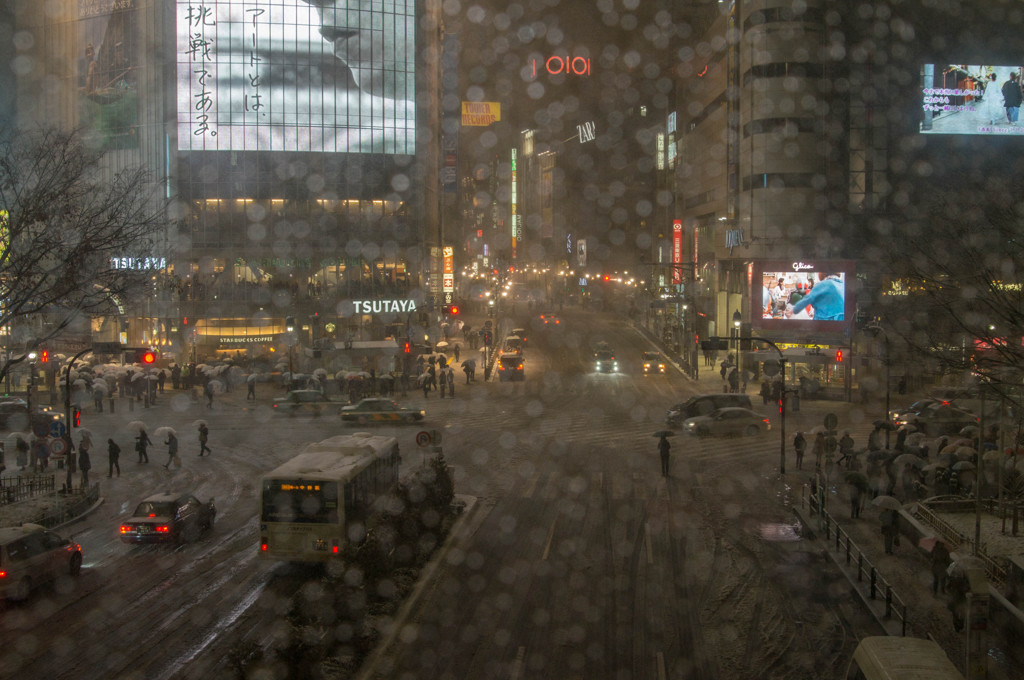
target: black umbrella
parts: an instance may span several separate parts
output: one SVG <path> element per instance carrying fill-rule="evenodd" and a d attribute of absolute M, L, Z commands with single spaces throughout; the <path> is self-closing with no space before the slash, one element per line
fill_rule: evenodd
<path fill-rule="evenodd" d="M 857 487 L 863 491 L 867 490 L 869 487 L 869 481 L 867 477 L 864 473 L 857 471 L 846 472 L 845 479 L 846 482 Z"/>
<path fill-rule="evenodd" d="M 873 422 L 874 427 L 880 429 L 893 431 L 898 428 L 891 422 L 878 419 Z"/>
<path fill-rule="evenodd" d="M 659 437 L 657 438 L 675 436 L 676 432 L 669 430 L 661 430 L 653 433 L 652 437 Z"/>

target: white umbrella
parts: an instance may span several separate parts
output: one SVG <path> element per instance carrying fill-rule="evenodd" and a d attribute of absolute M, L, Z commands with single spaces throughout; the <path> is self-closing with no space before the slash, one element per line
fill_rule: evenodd
<path fill-rule="evenodd" d="M 167 426 L 161 426 L 154 431 L 154 435 L 159 438 L 165 437 L 170 434 L 176 437 L 177 435 L 176 431 L 172 428 Z"/>
<path fill-rule="evenodd" d="M 313 371 L 313 376 L 316 377 L 326 377 L 327 373 L 325 369 L 322 368 L 318 368 Z"/>
<path fill-rule="evenodd" d="M 195 421 L 194 420 L 193 427 L 198 428 L 205 426 L 208 426 L 205 420 L 200 419 Z"/>
<path fill-rule="evenodd" d="M 247 382 L 255 382 L 257 379 L 257 375 L 256 373 L 252 373 L 247 376 Z"/>
<path fill-rule="evenodd" d="M 899 510 L 903 507 L 898 499 L 892 496 L 885 495 L 881 495 L 876 497 L 871 501 L 873 505 L 877 506 L 883 509 L 892 510 Z"/>
<path fill-rule="evenodd" d="M 131 381 L 134 382 L 141 379 L 145 378 L 145 374 L 141 372 L 135 372 L 131 377 Z"/>
<path fill-rule="evenodd" d="M 105 395 L 109 389 L 106 383 L 102 381 L 98 380 L 93 384 L 94 393 L 97 393 L 101 395 Z"/>
<path fill-rule="evenodd" d="M 145 430 L 146 426 L 144 422 L 140 421 L 132 421 L 128 423 L 128 427 L 140 431 Z"/>
<path fill-rule="evenodd" d="M 209 380 L 210 389 L 215 393 L 222 393 L 225 389 L 225 383 L 220 379 L 215 379 Z"/>

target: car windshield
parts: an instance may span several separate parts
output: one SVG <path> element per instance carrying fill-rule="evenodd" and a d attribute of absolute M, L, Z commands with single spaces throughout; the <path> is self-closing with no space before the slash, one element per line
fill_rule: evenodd
<path fill-rule="evenodd" d="M 134 517 L 169 517 L 174 515 L 176 505 L 172 502 L 158 502 L 146 501 L 138 505 L 134 513 Z"/>
<path fill-rule="evenodd" d="M 600 351 L 596 353 L 596 357 L 598 361 L 609 361 L 615 359 L 612 353 L 608 351 Z"/>
<path fill-rule="evenodd" d="M 660 353 L 654 352 L 645 352 L 643 356 L 643 361 L 660 361 L 661 357 Z"/>

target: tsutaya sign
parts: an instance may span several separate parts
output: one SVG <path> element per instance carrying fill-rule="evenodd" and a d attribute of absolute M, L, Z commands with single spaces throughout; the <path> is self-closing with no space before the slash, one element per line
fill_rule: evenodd
<path fill-rule="evenodd" d="M 388 313 L 411 312 L 416 311 L 416 305 L 414 300 L 354 300 L 353 304 L 356 313 L 365 314 L 378 313 Z"/>

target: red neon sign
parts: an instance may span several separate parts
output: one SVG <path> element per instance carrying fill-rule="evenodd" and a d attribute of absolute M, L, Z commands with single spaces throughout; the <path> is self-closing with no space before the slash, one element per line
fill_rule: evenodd
<path fill-rule="evenodd" d="M 682 247 L 682 220 L 673 220 L 672 245 L 672 265 L 681 265 L 683 260 Z M 681 267 L 675 266 L 672 272 L 672 280 L 674 284 L 679 284 L 683 282 Z"/>
<path fill-rule="evenodd" d="M 544 61 L 544 67 L 550 75 L 556 75 L 563 74 L 568 75 L 587 76 L 591 75 L 591 62 L 590 58 L 553 55 Z M 531 59 L 532 77 L 536 77 L 537 71 L 537 59 Z"/>

